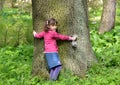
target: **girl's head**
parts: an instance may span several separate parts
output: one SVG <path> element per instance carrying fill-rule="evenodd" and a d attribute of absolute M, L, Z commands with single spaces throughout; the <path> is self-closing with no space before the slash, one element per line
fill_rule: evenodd
<path fill-rule="evenodd" d="M 44 30 L 46 32 L 48 32 L 50 30 L 56 30 L 57 28 L 57 24 L 58 22 L 53 18 L 48 19 L 45 23 Z"/>

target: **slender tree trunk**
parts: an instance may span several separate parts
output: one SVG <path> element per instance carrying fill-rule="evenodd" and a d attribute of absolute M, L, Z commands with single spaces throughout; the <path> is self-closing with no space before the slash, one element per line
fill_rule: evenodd
<path fill-rule="evenodd" d="M 17 35 L 17 39 L 15 45 L 16 46 L 18 46 L 20 43 L 20 39 L 21 27 L 18 27 Z"/>
<path fill-rule="evenodd" d="M 105 32 L 110 31 L 113 27 L 114 29 L 115 22 L 116 8 L 116 0 L 103 0 L 103 11 L 101 19 L 101 21 L 99 29 L 99 34 L 101 34 Z"/>
<path fill-rule="evenodd" d="M 0 0 L 0 12 L 3 8 L 5 0 L 4 2 L 4 0 Z"/>
<path fill-rule="evenodd" d="M 58 42 L 59 48 L 59 52 L 61 60 L 61 61 L 63 64 L 64 69 L 68 69 L 74 73 L 72 74 L 78 74 L 76 75 L 84 77 L 87 70 L 87 67 L 91 65 L 92 63 L 97 61 L 93 53 L 90 42 L 88 25 L 87 24 L 88 21 L 87 16 L 87 5 L 86 0 L 45 0 L 47 1 L 39 0 L 32 0 L 33 14 L 33 29 L 37 31 L 38 32 L 42 30 L 41 28 L 42 28 L 46 19 L 53 17 L 57 19 L 60 25 L 58 29 L 62 34 L 70 35 L 75 34 L 79 35 L 78 36 L 78 41 L 77 39 L 78 47 L 76 48 L 72 48 L 72 45 L 71 47 L 70 42 L 66 42 L 60 41 Z M 45 60 L 44 62 L 43 45 L 43 41 L 41 40 L 35 39 L 35 43 L 34 44 L 35 48 L 34 50 L 33 67 L 32 74 L 35 75 L 37 75 L 43 77 L 48 77 L 48 73 L 45 67 L 46 65 Z"/>
<path fill-rule="evenodd" d="M 8 45 L 7 44 L 7 40 L 8 32 L 8 27 L 6 27 L 4 40 L 4 46 Z"/>

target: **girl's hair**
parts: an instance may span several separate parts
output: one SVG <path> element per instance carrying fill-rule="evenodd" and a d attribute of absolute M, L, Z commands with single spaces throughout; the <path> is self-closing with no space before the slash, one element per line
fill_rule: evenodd
<path fill-rule="evenodd" d="M 44 30 L 46 32 L 48 32 L 50 28 L 49 27 L 50 25 L 55 26 L 53 25 L 57 25 L 57 23 L 58 23 L 56 19 L 52 18 L 48 19 L 45 23 Z"/>

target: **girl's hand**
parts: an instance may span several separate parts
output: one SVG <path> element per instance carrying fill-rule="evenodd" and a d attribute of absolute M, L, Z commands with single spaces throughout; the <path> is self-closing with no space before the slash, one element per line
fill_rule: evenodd
<path fill-rule="evenodd" d="M 69 38 L 73 41 L 77 40 L 77 35 L 75 34 L 71 37 Z"/>
<path fill-rule="evenodd" d="M 70 40 L 74 41 L 77 40 L 77 37 L 70 37 Z"/>
<path fill-rule="evenodd" d="M 33 29 L 33 35 L 35 36 L 37 34 Z"/>

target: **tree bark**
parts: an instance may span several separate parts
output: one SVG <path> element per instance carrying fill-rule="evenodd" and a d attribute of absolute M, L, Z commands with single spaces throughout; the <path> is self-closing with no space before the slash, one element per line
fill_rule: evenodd
<path fill-rule="evenodd" d="M 91 47 L 89 35 L 89 31 L 87 21 L 88 23 L 87 14 L 87 5 L 86 0 L 45 0 L 47 1 L 39 0 L 32 0 L 33 14 L 33 29 L 37 31 L 38 32 L 42 30 L 41 28 L 42 28 L 46 19 L 53 17 L 57 19 L 60 25 L 58 29 L 62 34 L 70 35 L 75 34 L 79 35 L 78 36 L 77 44 L 78 44 L 77 48 L 72 48 L 72 47 L 69 42 L 58 41 L 60 58 L 61 58 L 61 61 L 63 64 L 64 69 L 68 69 L 74 73 L 72 74 L 75 74 L 79 76 L 84 77 L 88 67 L 89 66 L 93 65 L 91 64 L 97 61 L 96 57 L 95 57 Z M 32 74 L 35 75 L 37 75 L 43 77 L 48 77 L 48 73 L 45 67 L 44 54 L 42 53 L 43 51 L 43 41 L 41 40 L 35 39 L 35 43 L 34 44 L 35 48 L 34 50 L 33 67 Z"/>
<path fill-rule="evenodd" d="M 114 29 L 115 22 L 116 8 L 116 0 L 103 0 L 103 11 L 101 19 L 101 21 L 99 29 L 99 34 L 101 34 L 105 32 L 110 31 L 113 27 Z"/>

